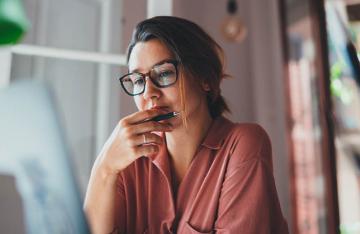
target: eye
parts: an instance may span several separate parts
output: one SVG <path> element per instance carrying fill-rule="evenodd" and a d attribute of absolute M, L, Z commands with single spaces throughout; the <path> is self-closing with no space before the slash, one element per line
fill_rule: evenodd
<path fill-rule="evenodd" d="M 138 78 L 133 81 L 134 85 L 143 85 L 144 83 L 144 79 L 143 79 L 139 77 L 140 78 Z"/>
<path fill-rule="evenodd" d="M 125 83 L 132 82 L 132 79 L 130 77 L 126 77 L 122 79 L 122 83 L 123 82 Z"/>
<path fill-rule="evenodd" d="M 174 71 L 170 70 L 167 70 L 163 71 L 160 73 L 158 75 L 159 78 L 166 78 L 171 76 L 174 75 Z"/>

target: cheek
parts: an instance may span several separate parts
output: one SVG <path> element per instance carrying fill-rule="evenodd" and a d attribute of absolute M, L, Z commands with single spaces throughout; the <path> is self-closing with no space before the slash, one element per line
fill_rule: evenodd
<path fill-rule="evenodd" d="M 181 97 L 180 90 L 174 88 L 170 93 L 169 91 L 166 97 L 167 101 L 167 102 L 173 106 L 173 108 L 178 109 L 180 110 L 181 106 Z M 186 101 L 186 93 L 185 95 L 185 103 Z"/>
<path fill-rule="evenodd" d="M 166 93 L 164 93 L 164 96 L 166 96 L 166 98 L 171 100 L 174 101 L 180 100 L 180 91 L 178 87 L 170 87 L 169 90 L 168 89 Z"/>
<path fill-rule="evenodd" d="M 206 95 L 201 89 L 193 88 L 190 90 L 189 90 L 185 96 L 186 105 L 190 107 L 188 108 L 198 108 L 202 105 L 207 105 L 206 99 Z"/>

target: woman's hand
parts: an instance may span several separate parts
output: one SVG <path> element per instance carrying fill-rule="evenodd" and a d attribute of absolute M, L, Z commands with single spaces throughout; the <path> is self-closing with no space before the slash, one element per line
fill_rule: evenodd
<path fill-rule="evenodd" d="M 119 199 L 117 192 L 116 184 L 118 173 L 124 169 L 139 157 L 143 156 L 147 156 L 159 151 L 159 145 L 163 142 L 161 137 L 152 132 L 158 131 L 159 132 L 172 131 L 170 124 L 151 121 L 144 121 L 161 114 L 165 114 L 164 110 L 160 110 L 152 109 L 153 110 L 140 111 L 124 118 L 120 121 L 113 131 L 96 160 L 92 170 L 87 190 L 84 204 L 84 208 L 91 225 L 92 233 L 110 233 L 118 224 L 115 217 L 119 217 L 117 213 L 123 208 Z"/>
<path fill-rule="evenodd" d="M 139 157 L 143 156 L 147 156 L 158 152 L 160 145 L 163 141 L 160 136 L 151 132 L 167 132 L 173 130 L 170 124 L 151 121 L 144 121 L 150 118 L 154 117 L 158 115 L 168 113 L 163 110 L 157 109 L 152 109 L 150 110 L 140 111 L 121 119 L 104 146 L 97 160 L 96 164 L 106 171 L 107 174 L 116 174 L 124 169 Z"/>

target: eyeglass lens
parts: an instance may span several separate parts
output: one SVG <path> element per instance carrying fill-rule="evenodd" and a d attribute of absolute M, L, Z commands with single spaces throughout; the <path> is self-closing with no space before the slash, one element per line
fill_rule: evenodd
<path fill-rule="evenodd" d="M 175 65 L 171 63 L 165 63 L 154 67 L 150 72 L 149 76 L 153 83 L 158 87 L 167 87 L 175 83 L 177 78 L 176 69 Z M 121 79 L 122 84 L 124 88 L 129 94 L 134 95 L 139 94 L 143 92 L 145 88 L 145 75 L 140 73 L 131 73 Z"/>

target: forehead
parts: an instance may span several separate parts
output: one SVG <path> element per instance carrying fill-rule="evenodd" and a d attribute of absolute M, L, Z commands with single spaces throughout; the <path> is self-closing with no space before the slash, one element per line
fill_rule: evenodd
<path fill-rule="evenodd" d="M 133 70 L 142 71 L 147 71 L 151 69 L 155 64 L 165 59 L 169 59 L 173 58 L 171 51 L 161 42 L 157 39 L 153 39 L 145 42 L 138 42 L 134 47 L 129 58 L 129 71 L 135 71 Z"/>

